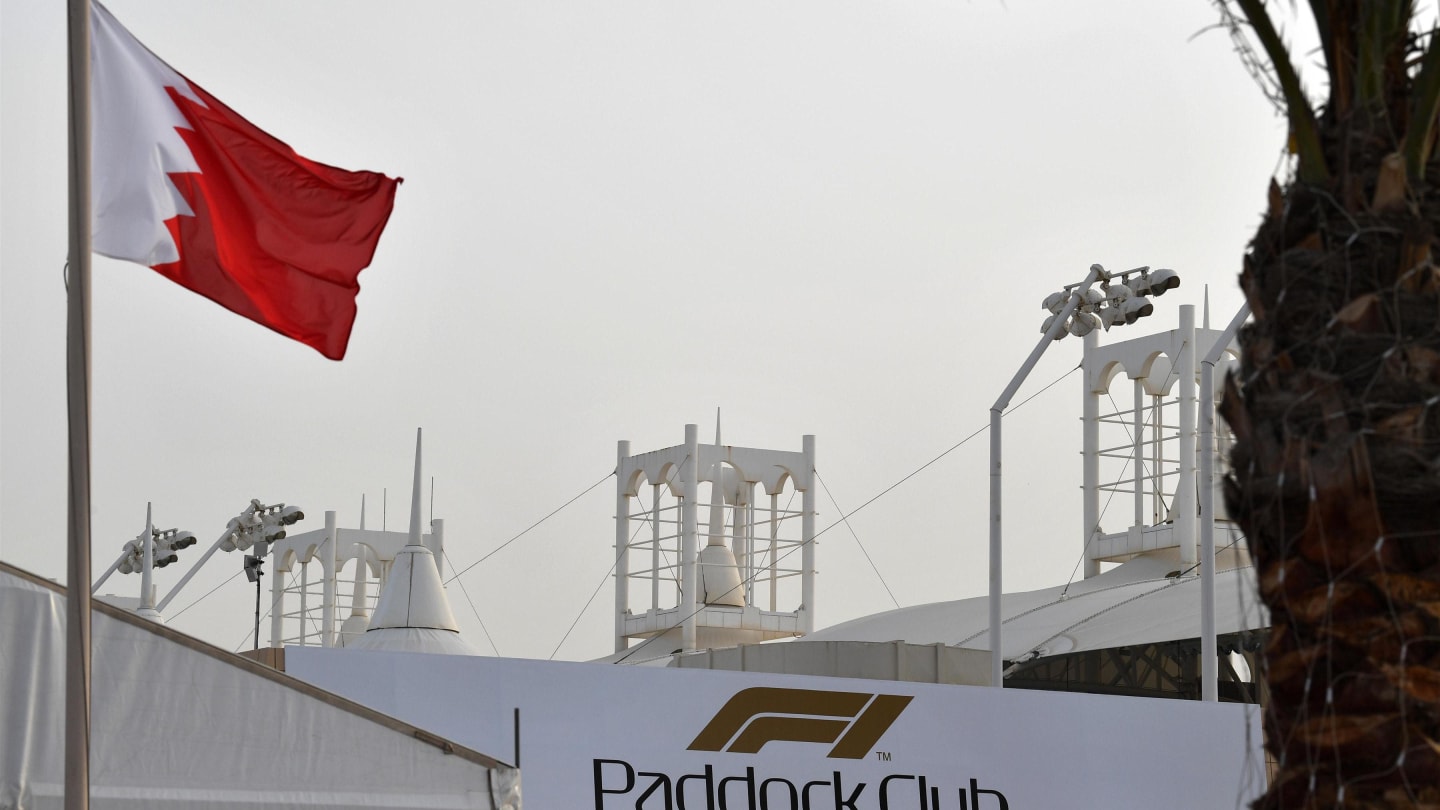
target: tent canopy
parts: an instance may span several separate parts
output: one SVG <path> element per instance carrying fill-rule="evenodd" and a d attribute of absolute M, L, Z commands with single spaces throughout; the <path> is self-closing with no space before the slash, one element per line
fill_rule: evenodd
<path fill-rule="evenodd" d="M 519 810 L 519 771 L 490 757 L 110 605 L 94 601 L 92 619 L 91 806 L 101 810 L 156 808 L 472 808 L 476 810 Z M 65 595 L 62 588 L 0 562 L 0 806 L 42 810 L 62 807 L 64 774 Z"/>

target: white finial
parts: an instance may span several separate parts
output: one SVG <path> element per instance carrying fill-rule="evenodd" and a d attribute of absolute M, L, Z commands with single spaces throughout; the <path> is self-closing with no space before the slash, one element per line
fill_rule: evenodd
<path fill-rule="evenodd" d="M 364 546 L 358 542 L 352 545 L 352 553 L 356 561 L 353 588 L 351 617 L 368 617 L 367 588 L 367 554 Z"/>
<path fill-rule="evenodd" d="M 1208 283 L 1204 285 L 1203 329 L 1210 329 L 1210 311 L 1209 286 Z"/>
<path fill-rule="evenodd" d="M 421 429 L 417 427 L 417 435 L 411 511 L 409 533 L 409 545 L 422 545 L 421 534 L 422 517 L 421 513 L 422 483 Z"/>
<path fill-rule="evenodd" d="M 366 503 L 364 494 L 362 492 L 362 501 L 360 523 L 359 527 L 361 531 L 365 530 Z"/>
<path fill-rule="evenodd" d="M 142 574 L 140 611 L 154 611 L 153 587 L 152 582 L 154 563 L 154 535 L 152 517 L 152 504 L 147 501 L 147 511 L 146 524 L 143 535 L 139 539 L 142 544 L 142 559 L 141 568 Z"/>
<path fill-rule="evenodd" d="M 719 457 L 719 449 L 722 445 L 721 430 L 720 408 L 717 407 L 715 439 L 715 445 L 717 449 L 717 458 L 714 468 L 712 483 L 707 545 L 723 545 L 724 531 L 724 497 L 723 492 L 724 466 Z"/>
<path fill-rule="evenodd" d="M 725 543 L 725 465 L 723 459 L 720 410 L 717 406 L 715 443 L 716 449 L 716 460 L 713 471 L 707 543 L 699 555 L 700 593 L 705 604 L 744 607 L 745 595 L 734 553 Z"/>

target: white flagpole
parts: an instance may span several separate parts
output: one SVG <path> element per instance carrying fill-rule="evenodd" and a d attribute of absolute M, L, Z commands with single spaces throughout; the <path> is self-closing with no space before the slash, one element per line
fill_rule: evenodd
<path fill-rule="evenodd" d="M 67 375 L 69 448 L 66 678 L 64 810 L 88 810 L 90 789 L 89 764 L 91 630 L 90 497 L 90 299 L 91 234 L 90 229 L 90 0 L 68 0 L 68 41 L 69 135 L 68 139 L 69 239 L 67 286 Z"/>

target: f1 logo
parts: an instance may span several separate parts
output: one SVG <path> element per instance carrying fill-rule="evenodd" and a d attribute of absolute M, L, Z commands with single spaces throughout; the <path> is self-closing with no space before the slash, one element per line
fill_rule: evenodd
<path fill-rule="evenodd" d="M 723 706 L 689 746 L 688 750 L 757 753 L 770 741 L 791 741 L 835 744 L 826 758 L 863 759 L 913 698 L 899 695 L 779 688 L 756 687 L 739 691 Z"/>

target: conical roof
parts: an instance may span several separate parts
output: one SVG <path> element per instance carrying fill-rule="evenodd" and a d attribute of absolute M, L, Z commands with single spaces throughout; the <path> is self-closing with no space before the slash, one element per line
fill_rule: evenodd
<path fill-rule="evenodd" d="M 421 545 L 410 544 L 397 551 L 374 614 L 369 623 L 369 632 L 387 628 L 426 628 L 459 632 L 459 627 L 455 620 L 443 588 L 433 554 L 429 549 Z"/>
<path fill-rule="evenodd" d="M 347 644 L 347 649 L 360 649 L 478 655 L 479 651 L 462 639 L 443 587 L 434 553 L 422 544 L 420 527 L 421 465 L 420 434 L 417 430 L 415 473 L 409 543 L 396 553 L 366 633 Z"/>

